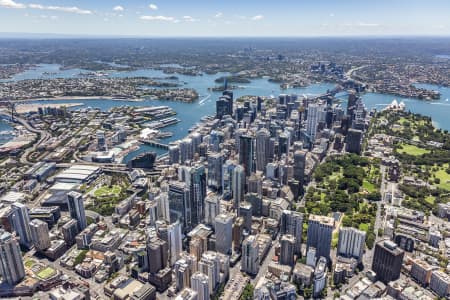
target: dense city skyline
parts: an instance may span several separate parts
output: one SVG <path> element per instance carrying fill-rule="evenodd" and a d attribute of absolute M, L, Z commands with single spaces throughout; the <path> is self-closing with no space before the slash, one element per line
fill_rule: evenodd
<path fill-rule="evenodd" d="M 448 36 L 450 28 L 450 20 L 446 15 L 450 8 L 448 1 L 436 0 L 426 2 L 417 0 L 409 1 L 402 0 L 392 1 L 332 1 L 328 0 L 314 1 L 283 1 L 275 3 L 271 1 L 207 1 L 203 0 L 183 1 L 175 0 L 163 1 L 143 0 L 123 1 L 79 1 L 67 0 L 63 1 L 45 0 L 40 1 L 18 0 L 0 0 L 0 25 L 2 33 L 21 33 L 96 36 L 153 36 L 157 37 L 252 36 L 391 36 L 396 35 L 419 36 Z"/>

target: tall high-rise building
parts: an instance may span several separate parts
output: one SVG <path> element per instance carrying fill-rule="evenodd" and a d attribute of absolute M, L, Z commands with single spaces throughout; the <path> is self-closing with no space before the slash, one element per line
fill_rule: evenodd
<path fill-rule="evenodd" d="M 20 248 L 17 241 L 10 233 L 0 229 L 0 274 L 5 281 L 10 285 L 14 285 L 20 282 L 25 276 L 25 272 L 23 263 L 23 259 L 21 253 Z"/>
<path fill-rule="evenodd" d="M 214 225 L 216 216 L 220 214 L 220 201 L 219 197 L 215 194 L 213 193 L 209 193 L 205 199 L 205 215 L 204 222 L 208 225 Z"/>
<path fill-rule="evenodd" d="M 216 252 L 208 251 L 203 253 L 201 258 L 198 264 L 198 270 L 204 274 L 208 276 L 208 284 L 210 293 L 212 293 L 216 288 L 220 281 L 220 259 Z"/>
<path fill-rule="evenodd" d="M 161 192 L 156 198 L 158 219 L 165 220 L 166 222 L 170 222 L 170 213 L 169 196 L 168 192 Z"/>
<path fill-rule="evenodd" d="M 211 293 L 209 289 L 209 280 L 208 276 L 200 272 L 197 272 L 192 275 L 191 280 L 191 286 L 193 290 L 197 292 L 198 296 L 197 300 L 206 300 L 210 299 L 210 295 Z"/>
<path fill-rule="evenodd" d="M 216 245 L 216 251 L 227 255 L 231 254 L 232 250 L 232 238 L 233 216 L 226 214 L 219 214 L 215 219 L 215 223 Z"/>
<path fill-rule="evenodd" d="M 280 264 L 285 265 L 293 266 L 294 264 L 294 255 L 295 239 L 296 239 L 293 235 L 289 234 L 283 234 L 280 241 L 281 246 L 280 253 Z"/>
<path fill-rule="evenodd" d="M 177 291 L 179 291 L 187 287 L 191 286 L 191 277 L 197 270 L 197 258 L 191 254 L 183 252 L 180 259 L 176 262 L 174 266 L 175 280 Z"/>
<path fill-rule="evenodd" d="M 192 222 L 190 200 L 190 190 L 184 182 L 172 181 L 174 182 L 170 182 L 169 187 L 168 195 L 170 212 L 170 221 L 175 223 L 178 219 L 183 225 L 184 230 L 188 229 L 192 227 Z"/>
<path fill-rule="evenodd" d="M 174 270 L 176 289 L 177 291 L 181 291 L 183 289 L 191 286 L 189 265 L 185 260 L 181 259 L 180 258 L 175 264 L 173 268 Z"/>
<path fill-rule="evenodd" d="M 260 196 L 262 196 L 262 190 L 263 180 L 262 173 L 258 171 L 258 172 L 251 174 L 252 175 L 247 178 L 247 193 L 256 193 Z"/>
<path fill-rule="evenodd" d="M 387 240 L 379 241 L 375 246 L 374 255 L 372 265 L 372 269 L 376 274 L 376 278 L 386 284 L 399 278 L 403 261 L 404 251 L 397 246 L 394 242 Z"/>
<path fill-rule="evenodd" d="M 239 205 L 243 200 L 244 202 L 245 188 L 245 172 L 244 168 L 240 165 L 239 165 L 234 168 L 233 175 L 232 183 L 233 199 L 233 207 L 238 210 Z"/>
<path fill-rule="evenodd" d="M 233 98 L 228 95 L 222 95 L 216 102 L 216 118 L 221 119 L 226 115 L 232 116 L 233 110 Z"/>
<path fill-rule="evenodd" d="M 79 231 L 80 231 L 84 230 L 87 226 L 87 221 L 86 219 L 84 206 L 82 194 L 79 193 L 74 191 L 72 191 L 67 194 L 67 200 L 69 211 L 70 216 L 77 221 Z"/>
<path fill-rule="evenodd" d="M 30 227 L 33 244 L 37 251 L 41 251 L 46 249 L 50 247 L 51 243 L 49 235 L 49 231 L 47 223 L 38 219 L 33 219 L 30 223 Z"/>
<path fill-rule="evenodd" d="M 244 224 L 243 222 L 244 228 L 248 231 L 246 232 L 251 232 L 252 228 L 252 207 L 251 203 L 247 202 L 242 202 L 239 207 L 238 216 L 243 218 Z"/>
<path fill-rule="evenodd" d="M 106 142 L 105 133 L 103 130 L 99 130 L 96 132 L 97 142 L 97 150 L 100 151 L 105 151 L 107 150 L 107 146 Z"/>
<path fill-rule="evenodd" d="M 232 192 L 233 194 L 232 185 L 233 175 L 234 169 L 236 166 L 234 162 L 230 160 L 228 160 L 223 164 L 222 171 L 222 195 L 223 199 L 228 200 L 232 198 Z"/>
<path fill-rule="evenodd" d="M 301 255 L 302 232 L 303 230 L 303 214 L 299 212 L 288 210 L 284 210 L 281 215 L 280 228 L 280 234 L 289 234 L 295 236 L 295 242 L 294 253 L 300 255 Z"/>
<path fill-rule="evenodd" d="M 66 223 L 62 226 L 61 231 L 62 232 L 65 243 L 69 246 L 73 245 L 76 241 L 76 236 L 79 232 L 78 225 L 77 221 L 75 219 L 71 219 Z"/>
<path fill-rule="evenodd" d="M 254 140 L 252 136 L 246 135 L 242 135 L 241 137 L 240 135 L 239 146 L 239 164 L 243 166 L 245 171 L 245 176 L 250 176 L 251 174 L 254 170 L 253 166 L 254 158 Z"/>
<path fill-rule="evenodd" d="M 339 231 L 339 237 L 337 249 L 337 254 L 341 256 L 348 257 L 352 257 L 361 262 L 365 246 L 366 232 L 354 228 L 348 227 L 342 227 Z"/>
<path fill-rule="evenodd" d="M 178 164 L 180 161 L 180 146 L 176 144 L 177 145 L 170 145 L 168 150 L 169 156 L 169 164 Z"/>
<path fill-rule="evenodd" d="M 345 147 L 346 152 L 360 154 L 361 152 L 361 147 L 362 143 L 363 133 L 361 130 L 353 129 L 349 129 L 346 138 L 346 149 Z"/>
<path fill-rule="evenodd" d="M 180 142 L 179 146 L 180 150 L 180 163 L 185 165 L 186 161 L 192 160 L 193 156 L 194 156 L 193 149 L 193 143 L 191 138 L 185 138 Z"/>
<path fill-rule="evenodd" d="M 189 185 L 190 195 L 190 199 L 191 217 L 192 227 L 194 227 L 203 221 L 204 217 L 204 201 L 206 197 L 207 186 L 206 181 L 206 174 L 205 169 L 203 165 L 196 165 L 190 169 Z"/>
<path fill-rule="evenodd" d="M 194 155 L 197 153 L 199 153 L 199 147 L 202 142 L 202 135 L 198 132 L 196 131 L 191 134 L 190 137 L 192 141 L 192 145 L 193 155 Z"/>
<path fill-rule="evenodd" d="M 317 134 L 317 131 L 319 123 L 325 121 L 326 113 L 326 106 L 321 104 L 309 104 L 307 110 L 307 119 L 306 132 L 312 143 L 314 142 Z"/>
<path fill-rule="evenodd" d="M 299 181 L 300 185 L 303 185 L 305 182 L 305 177 L 306 157 L 306 153 L 307 152 L 298 150 L 299 151 L 295 151 L 294 156 L 294 164 L 293 168 L 294 173 L 293 176 L 295 180 Z"/>
<path fill-rule="evenodd" d="M 314 280 L 313 295 L 315 298 L 320 296 L 321 291 L 325 288 L 326 284 L 327 274 L 327 259 L 323 257 L 320 257 L 317 263 L 314 273 Z"/>
<path fill-rule="evenodd" d="M 163 269 L 167 266 L 168 258 L 168 247 L 166 242 L 156 237 L 150 237 L 147 241 L 147 250 L 149 269 L 150 273 L 154 274 Z"/>
<path fill-rule="evenodd" d="M 322 256 L 326 258 L 330 264 L 330 252 L 331 248 L 332 234 L 334 227 L 334 219 L 330 217 L 313 215 L 310 215 L 308 220 L 307 243 L 307 252 L 310 247 L 316 248 L 316 259 Z"/>
<path fill-rule="evenodd" d="M 261 171 L 265 171 L 266 166 L 269 161 L 270 143 L 270 132 L 266 129 L 264 128 L 259 130 L 256 134 L 256 170 Z"/>
<path fill-rule="evenodd" d="M 222 173 L 223 159 L 223 155 L 220 153 L 212 153 L 208 155 L 208 180 L 207 178 L 208 187 L 212 188 L 214 191 L 221 192 L 222 188 Z"/>
<path fill-rule="evenodd" d="M 27 248 L 30 248 L 32 244 L 32 239 L 30 227 L 30 220 L 27 207 L 21 203 L 13 203 L 11 207 L 13 211 L 13 227 L 19 237 L 19 244 Z"/>
<path fill-rule="evenodd" d="M 242 246 L 241 270 L 242 271 L 252 275 L 256 275 L 259 271 L 260 262 L 259 257 L 259 245 L 255 235 L 250 235 L 243 241 Z"/>
<path fill-rule="evenodd" d="M 168 246 L 170 255 L 169 259 L 170 264 L 172 267 L 179 258 L 182 251 L 182 232 L 181 225 L 178 220 L 177 222 L 171 224 L 167 227 L 168 239 Z"/>

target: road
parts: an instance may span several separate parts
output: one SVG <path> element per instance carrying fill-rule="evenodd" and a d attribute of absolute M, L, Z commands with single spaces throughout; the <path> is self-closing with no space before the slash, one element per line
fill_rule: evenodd
<path fill-rule="evenodd" d="M 32 162 L 28 161 L 28 155 L 33 152 L 35 151 L 38 146 L 46 141 L 51 137 L 50 133 L 44 130 L 37 129 L 31 126 L 28 122 L 28 121 L 20 117 L 16 116 L 14 116 L 14 121 L 22 125 L 26 129 L 31 132 L 38 134 L 40 137 L 38 141 L 33 144 L 33 146 L 26 149 L 20 158 L 20 162 L 23 164 L 30 165 L 34 164 Z M 9 117 L 11 115 L 4 113 L 6 112 L 0 112 L 0 113 Z"/>

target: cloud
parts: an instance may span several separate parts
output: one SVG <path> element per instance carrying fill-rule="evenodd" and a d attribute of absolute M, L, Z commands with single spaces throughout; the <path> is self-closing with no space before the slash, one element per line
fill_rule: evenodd
<path fill-rule="evenodd" d="M 374 23 L 369 23 L 359 22 L 357 25 L 361 27 L 376 27 L 380 26 L 380 24 Z"/>
<path fill-rule="evenodd" d="M 115 6 L 113 9 L 113 11 L 115 11 L 119 12 L 124 11 L 124 8 L 122 6 L 118 5 L 119 6 Z"/>
<path fill-rule="evenodd" d="M 262 15 L 256 15 L 252 17 L 251 20 L 254 21 L 258 21 L 263 19 L 265 17 Z"/>
<path fill-rule="evenodd" d="M 224 15 L 223 14 L 222 12 L 218 12 L 217 15 L 216 13 L 214 17 L 216 18 L 220 18 Z"/>
<path fill-rule="evenodd" d="M 158 10 L 158 6 L 155 4 L 150 4 L 148 7 L 152 10 Z"/>
<path fill-rule="evenodd" d="M 21 3 L 18 3 L 12 0 L 0 0 L 0 7 L 13 8 L 19 9 L 22 8 L 26 8 L 26 5 Z"/>
<path fill-rule="evenodd" d="M 159 21 L 174 22 L 179 21 L 174 18 L 175 17 L 165 16 L 160 15 L 158 16 L 153 16 L 145 15 L 140 17 L 141 20 L 152 21 Z"/>
<path fill-rule="evenodd" d="M 183 20 L 189 22 L 195 22 L 200 20 L 194 18 L 190 16 L 183 16 Z"/>
<path fill-rule="evenodd" d="M 51 6 L 44 6 L 40 4 L 29 4 L 28 7 L 33 9 L 46 10 L 64 12 L 68 13 L 83 14 L 92 14 L 92 11 L 88 10 L 84 10 L 74 6 L 74 7 Z"/>

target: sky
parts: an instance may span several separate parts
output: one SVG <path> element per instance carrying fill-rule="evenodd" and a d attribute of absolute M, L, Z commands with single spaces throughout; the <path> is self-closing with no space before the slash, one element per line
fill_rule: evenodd
<path fill-rule="evenodd" d="M 450 36 L 450 0 L 148 0 L 0 0 L 0 33 L 47 33 L 67 35 L 105 36 L 189 37 L 239 37 L 252 36 L 256 37 L 273 36 L 283 37 L 308 36 Z"/>

